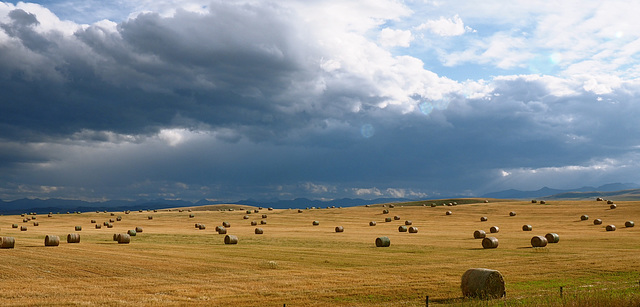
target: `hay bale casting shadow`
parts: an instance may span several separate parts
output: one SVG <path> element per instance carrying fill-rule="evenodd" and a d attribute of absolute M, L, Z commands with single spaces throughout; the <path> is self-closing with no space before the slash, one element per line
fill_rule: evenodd
<path fill-rule="evenodd" d="M 506 295 L 504 278 L 499 271 L 481 268 L 474 268 L 466 271 L 463 275 L 461 281 L 461 289 L 464 297 L 477 297 L 485 299 L 490 298 L 499 298 Z"/>

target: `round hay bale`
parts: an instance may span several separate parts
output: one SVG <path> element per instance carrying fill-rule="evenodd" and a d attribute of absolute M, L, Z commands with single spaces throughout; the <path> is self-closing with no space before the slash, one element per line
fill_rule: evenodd
<path fill-rule="evenodd" d="M 546 204 L 546 201 L 542 200 L 541 202 L 540 200 L 540 204 Z"/>
<path fill-rule="evenodd" d="M 113 219 L 109 219 L 110 224 L 111 223 L 114 223 L 116 221 Z"/>
<path fill-rule="evenodd" d="M 599 197 L 595 200 L 598 201 L 603 201 L 603 198 Z"/>
<path fill-rule="evenodd" d="M 614 204 L 614 202 L 610 200 L 607 200 L 607 204 Z"/>
<path fill-rule="evenodd" d="M 227 229 L 223 227 L 221 227 L 217 230 L 218 234 L 225 234 L 227 233 Z"/>
<path fill-rule="evenodd" d="M 584 220 L 588 220 L 589 218 L 589 216 L 587 215 L 583 215 L 579 218 L 584 221 Z"/>
<path fill-rule="evenodd" d="M 539 236 L 534 236 L 533 238 L 532 236 L 531 243 L 532 247 L 544 247 L 547 245 L 548 241 L 546 238 L 547 237 Z"/>
<path fill-rule="evenodd" d="M 136 228 L 135 226 L 135 230 L 138 234 L 139 233 L 143 232 L 143 228 L 139 226 L 137 226 Z"/>
<path fill-rule="evenodd" d="M 246 214 L 250 214 L 253 212 L 250 210 L 246 210 Z"/>
<path fill-rule="evenodd" d="M 110 216 L 115 216 L 115 213 L 110 213 Z"/>
<path fill-rule="evenodd" d="M 52 217 L 52 214 L 48 214 L 48 217 Z"/>
<path fill-rule="evenodd" d="M 238 243 L 238 239 L 237 236 L 233 235 L 226 235 L 224 239 L 224 243 L 227 244 L 236 244 Z"/>
<path fill-rule="evenodd" d="M 268 209 L 267 207 L 268 211 L 272 211 L 275 210 L 271 207 L 269 207 Z"/>
<path fill-rule="evenodd" d="M 399 232 L 407 232 L 408 230 L 409 229 L 405 226 L 399 226 L 398 229 Z"/>
<path fill-rule="evenodd" d="M 198 227 L 199 230 L 205 230 L 206 228 L 207 227 L 203 224 L 199 224 Z"/>
<path fill-rule="evenodd" d="M 131 236 L 128 234 L 118 234 L 117 240 L 118 244 L 129 244 L 131 240 Z"/>
<path fill-rule="evenodd" d="M 113 224 L 112 223 L 108 223 L 107 226 L 107 228 L 113 228 Z"/>
<path fill-rule="evenodd" d="M 382 237 L 380 237 L 376 238 L 375 243 L 376 247 L 389 247 L 390 245 L 390 240 L 388 237 L 384 236 Z"/>
<path fill-rule="evenodd" d="M 257 221 L 251 221 L 251 226 L 256 226 L 258 224 Z"/>
<path fill-rule="evenodd" d="M 262 216 L 263 219 L 267 218 L 267 216 L 268 215 L 264 214 Z"/>
<path fill-rule="evenodd" d="M 25 218 L 23 220 L 24 224 L 25 223 L 29 221 L 29 219 Z"/>
<path fill-rule="evenodd" d="M 484 203 L 489 203 L 489 200 L 484 200 Z"/>
<path fill-rule="evenodd" d="M 258 209 L 254 209 L 254 213 L 259 213 L 259 210 Z"/>
<path fill-rule="evenodd" d="M 245 215 L 244 214 L 243 219 L 249 219 L 249 215 Z"/>
<path fill-rule="evenodd" d="M 616 230 L 616 226 L 614 225 L 607 225 L 606 227 L 606 231 L 614 231 Z"/>
<path fill-rule="evenodd" d="M 594 225 L 600 225 L 602 224 L 602 220 L 600 219 L 596 219 L 593 221 Z"/>
<path fill-rule="evenodd" d="M 80 226 L 75 226 L 75 231 L 81 231 L 82 229 L 82 227 Z"/>
<path fill-rule="evenodd" d="M 303 213 L 303 210 L 302 209 L 298 209 L 298 213 Z"/>
<path fill-rule="evenodd" d="M 625 227 L 630 228 L 630 227 L 634 227 L 634 222 L 632 221 L 626 221 L 625 223 Z"/>
<path fill-rule="evenodd" d="M 267 223 L 267 221 L 265 220 L 261 220 L 260 223 L 262 225 L 266 225 Z"/>
<path fill-rule="evenodd" d="M 412 225 L 412 221 L 408 220 L 406 220 L 405 223 L 405 225 L 410 226 L 408 225 Z"/>
<path fill-rule="evenodd" d="M 0 248 L 5 249 L 14 248 L 15 244 L 15 240 L 14 237 L 0 237 Z"/>
<path fill-rule="evenodd" d="M 312 225 L 317 226 L 319 225 L 319 221 L 315 220 L 312 222 Z"/>
<path fill-rule="evenodd" d="M 474 237 L 474 239 L 482 239 L 486 237 L 486 234 L 484 230 L 476 230 L 473 235 Z"/>
<path fill-rule="evenodd" d="M 153 218 L 153 216 L 148 216 L 148 220 L 152 220 Z"/>
<path fill-rule="evenodd" d="M 116 219 L 116 221 L 122 221 L 122 217 L 120 216 L 119 215 Z"/>
<path fill-rule="evenodd" d="M 364 206 L 368 208 L 371 206 L 367 204 L 367 205 Z"/>
<path fill-rule="evenodd" d="M 256 228 L 255 230 L 255 234 L 263 234 L 263 229 L 261 228 Z"/>
<path fill-rule="evenodd" d="M 490 229 L 490 233 L 498 233 L 499 231 L 499 227 L 497 226 L 492 226 Z"/>
<path fill-rule="evenodd" d="M 391 204 L 390 203 L 389 208 L 395 208 L 395 205 Z"/>
<path fill-rule="evenodd" d="M 522 228 L 523 231 L 532 231 L 532 226 L 527 224 L 525 225 L 523 225 Z"/>
<path fill-rule="evenodd" d="M 537 203 L 537 200 L 533 199 L 535 200 L 531 200 L 531 203 Z"/>
<path fill-rule="evenodd" d="M 97 229 L 101 229 L 102 225 L 100 224 L 96 224 L 95 227 Z"/>
<path fill-rule="evenodd" d="M 545 235 L 545 239 L 546 237 L 548 243 L 558 243 L 559 241 L 559 235 L 556 233 L 548 233 Z"/>
<path fill-rule="evenodd" d="M 480 219 L 481 223 L 482 222 L 488 221 L 488 218 L 486 216 L 482 216 Z"/>
<path fill-rule="evenodd" d="M 79 243 L 80 241 L 80 235 L 76 233 L 72 233 L 67 235 L 67 243 Z"/>
<path fill-rule="evenodd" d="M 452 211 L 446 211 L 446 215 L 452 215 Z"/>
<path fill-rule="evenodd" d="M 385 222 L 391 222 L 392 221 L 391 217 L 386 217 L 385 220 Z"/>
<path fill-rule="evenodd" d="M 60 240 L 59 236 L 51 235 L 47 235 L 45 236 L 44 245 L 47 246 L 59 246 Z"/>
<path fill-rule="evenodd" d="M 189 218 L 193 218 L 196 216 L 193 214 L 189 214 Z"/>
<path fill-rule="evenodd" d="M 136 234 L 137 234 L 135 229 L 131 229 L 127 231 L 127 234 L 130 236 L 136 236 Z"/>
<path fill-rule="evenodd" d="M 20 231 L 27 231 L 27 226 L 21 226 L 20 229 Z"/>
<path fill-rule="evenodd" d="M 374 221 L 370 221 L 369 224 L 369 226 L 375 226 L 378 224 Z"/>
<path fill-rule="evenodd" d="M 400 216 L 394 216 L 394 220 L 400 220 Z"/>
<path fill-rule="evenodd" d="M 344 227 L 342 226 L 339 226 L 335 227 L 335 232 L 344 232 Z"/>
<path fill-rule="evenodd" d="M 113 235 L 113 241 L 118 241 L 118 236 L 121 234 L 116 234 L 118 233 L 114 234 Z"/>
<path fill-rule="evenodd" d="M 225 222 L 222 223 L 222 226 L 226 228 L 230 228 L 230 223 L 225 221 Z"/>
<path fill-rule="evenodd" d="M 33 226 L 39 226 L 39 222 L 33 222 Z"/>
<path fill-rule="evenodd" d="M 18 228 L 19 225 L 17 224 L 12 224 L 12 228 Z"/>
<path fill-rule="evenodd" d="M 509 216 L 516 216 L 516 212 L 512 211 L 509 213 Z"/>
<path fill-rule="evenodd" d="M 506 295 L 504 278 L 499 271 L 482 268 L 474 268 L 468 270 L 462 275 L 461 286 L 462 293 L 464 297 L 476 297 L 485 299 L 494 298 L 500 298 Z"/>
<path fill-rule="evenodd" d="M 195 223 L 195 228 L 199 228 L 200 223 Z"/>
<path fill-rule="evenodd" d="M 408 232 L 411 233 L 416 233 L 418 232 L 418 228 L 414 226 L 412 226 L 408 228 Z"/>
<path fill-rule="evenodd" d="M 389 212 L 389 210 L 387 209 L 385 209 L 381 212 L 384 214 L 388 214 Z"/>
<path fill-rule="evenodd" d="M 485 237 L 484 239 L 483 237 L 482 244 L 483 248 L 487 249 L 496 248 L 497 248 L 499 243 L 497 238 L 493 237 Z"/>
<path fill-rule="evenodd" d="M 96 223 L 96 220 L 93 220 L 92 218 L 91 223 Z"/>
<path fill-rule="evenodd" d="M 616 209 L 617 207 L 617 205 L 615 204 L 611 204 L 610 207 L 610 209 Z"/>
<path fill-rule="evenodd" d="M 429 206 L 432 207 L 436 207 L 436 205 L 437 204 L 433 203 Z"/>

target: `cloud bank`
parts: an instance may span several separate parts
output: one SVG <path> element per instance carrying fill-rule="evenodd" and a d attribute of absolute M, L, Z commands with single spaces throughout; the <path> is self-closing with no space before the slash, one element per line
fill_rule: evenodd
<path fill-rule="evenodd" d="M 514 14 L 502 16 L 488 8 L 492 3 L 439 6 L 383 1 L 342 2 L 164 1 L 150 3 L 133 1 L 113 6 L 63 1 L 54 6 L 34 3 L 0 3 L 0 166 L 0 198 L 55 197 L 88 199 L 155 198 L 240 200 L 246 198 L 435 197 L 451 195 L 475 195 L 507 188 L 536 189 L 546 185 L 561 188 L 617 182 L 640 182 L 637 173 L 638 125 L 634 124 L 638 111 L 638 32 L 618 20 L 633 18 L 626 12 L 602 7 L 590 2 L 576 11 L 569 5 L 552 12 L 544 7 L 514 8 Z M 550 27 L 561 19 L 568 31 Z"/>

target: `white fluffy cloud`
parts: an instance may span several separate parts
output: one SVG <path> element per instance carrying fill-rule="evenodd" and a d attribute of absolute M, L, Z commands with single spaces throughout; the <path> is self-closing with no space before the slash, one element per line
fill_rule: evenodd
<path fill-rule="evenodd" d="M 442 16 L 436 20 L 429 20 L 417 26 L 416 30 L 427 30 L 437 35 L 444 36 L 458 36 L 468 32 L 473 32 L 473 29 L 465 25 L 461 18 L 457 14 L 451 18 L 446 18 Z"/>
<path fill-rule="evenodd" d="M 396 46 L 403 47 L 409 47 L 411 42 L 413 39 L 412 34 L 410 30 L 394 30 L 389 28 L 385 28 L 381 30 L 379 40 L 382 46 L 388 46 L 392 47 Z"/>

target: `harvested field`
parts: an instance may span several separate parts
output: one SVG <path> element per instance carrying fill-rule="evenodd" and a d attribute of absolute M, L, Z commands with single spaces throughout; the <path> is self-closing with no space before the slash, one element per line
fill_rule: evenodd
<path fill-rule="evenodd" d="M 425 306 L 425 295 L 430 297 L 430 306 L 479 304 L 462 298 L 460 283 L 462 274 L 470 268 L 486 268 L 501 271 L 506 284 L 507 298 L 495 300 L 491 304 L 513 300 L 514 305 L 540 305 L 537 299 L 555 306 L 563 306 L 557 290 L 562 286 L 567 297 L 617 290 L 634 305 L 640 304 L 640 297 L 636 292 L 640 278 L 640 227 L 623 227 L 608 233 L 603 226 L 580 220 L 582 214 L 599 217 L 606 224 L 624 225 L 625 221 L 640 218 L 640 201 L 617 202 L 616 211 L 594 200 L 580 201 L 554 201 L 549 205 L 520 201 L 479 200 L 472 204 L 459 202 L 454 215 L 446 216 L 447 206 L 424 206 L 420 203 L 397 205 L 389 211 L 410 220 L 421 232 L 412 234 L 397 231 L 404 221 L 385 222 L 381 206 L 305 210 L 303 215 L 294 210 L 275 209 L 269 213 L 269 224 L 263 225 L 264 235 L 255 236 L 255 227 L 242 220 L 249 206 L 231 206 L 235 211 L 193 207 L 199 223 L 217 225 L 226 220 L 233 225 L 227 233 L 239 237 L 238 244 L 224 245 L 224 236 L 211 229 L 194 229 L 194 219 L 176 210 L 160 210 L 149 220 L 147 214 L 133 211 L 114 224 L 112 229 L 93 229 L 90 220 L 107 221 L 110 213 L 54 214 L 26 233 L 9 226 L 23 219 L 19 216 L 0 216 L 2 236 L 15 237 L 15 249 L 0 249 L 3 271 L 0 276 L 3 304 L 10 305 L 127 305 L 145 306 L 166 305 L 214 305 L 263 306 Z M 501 241 L 498 248 L 485 250 L 471 234 L 478 229 L 487 229 L 477 216 L 487 216 L 501 231 L 493 235 Z M 65 237 L 75 225 L 83 226 L 81 243 L 69 244 L 63 239 L 57 248 L 46 248 L 42 242 L 45 235 Z M 557 233 L 563 240 L 542 248 L 531 248 L 531 236 Z M 127 244 L 113 242 L 113 233 L 124 233 L 138 226 L 145 228 Z M 388 236 L 393 244 L 385 248 L 375 248 L 375 239 L 382 236 Z M 533 224 L 533 232 L 522 232 L 522 224 Z M 334 225 L 340 225 L 349 231 L 336 234 Z M 321 225 L 313 226 L 309 220 L 322 220 Z M 369 227 L 370 221 L 378 221 L 377 227 Z M 508 216 L 509 211 L 518 212 L 517 216 Z"/>

